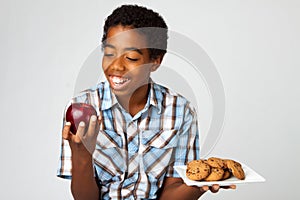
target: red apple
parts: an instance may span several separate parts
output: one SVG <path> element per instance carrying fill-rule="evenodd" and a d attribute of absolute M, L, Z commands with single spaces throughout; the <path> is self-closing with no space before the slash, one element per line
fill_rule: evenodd
<path fill-rule="evenodd" d="M 90 117 L 93 115 L 97 115 L 97 113 L 95 109 L 92 105 L 84 103 L 72 103 L 68 108 L 66 114 L 66 121 L 71 123 L 70 131 L 74 134 L 76 134 L 79 124 L 82 120 L 85 124 L 85 131 L 87 131 L 89 123 Z"/>

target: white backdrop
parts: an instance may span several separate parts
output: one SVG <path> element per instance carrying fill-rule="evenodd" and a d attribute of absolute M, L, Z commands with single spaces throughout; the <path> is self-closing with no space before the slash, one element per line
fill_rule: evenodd
<path fill-rule="evenodd" d="M 135 2 L 158 11 L 165 19 L 171 30 L 177 31 L 193 39 L 205 50 L 215 64 L 222 78 L 226 95 L 226 119 L 222 136 L 210 155 L 234 158 L 248 164 L 268 180 L 264 183 L 239 185 L 235 191 L 221 191 L 217 194 L 207 193 L 202 199 L 261 199 L 299 199 L 300 194 L 297 190 L 300 162 L 296 157 L 296 151 L 299 151 L 299 135 L 300 91 L 299 86 L 300 62 L 299 58 L 300 46 L 300 1 L 285 0 L 269 1 L 265 0 L 193 1 L 139 1 L 127 1 L 127 3 Z M 86 58 L 100 43 L 104 18 L 117 6 L 126 1 L 88 1 L 58 0 L 47 1 L 37 0 L 0 0 L 0 68 L 1 109 L 0 132 L 1 136 L 0 199 L 72 199 L 69 189 L 69 182 L 55 177 L 60 148 L 60 133 L 62 112 L 65 104 L 73 94 L 76 78 Z"/>

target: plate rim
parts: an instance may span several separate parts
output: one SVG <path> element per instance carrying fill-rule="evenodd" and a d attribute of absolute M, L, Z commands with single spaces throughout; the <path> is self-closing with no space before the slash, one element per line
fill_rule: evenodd
<path fill-rule="evenodd" d="M 258 173 L 245 164 L 240 162 L 243 168 L 243 170 L 249 172 L 249 171 L 253 174 L 255 174 L 251 176 L 255 176 L 254 179 L 249 178 L 249 177 L 244 180 L 240 180 L 234 177 L 232 177 L 233 179 L 234 180 L 230 179 L 219 181 L 196 181 L 188 179 L 185 175 L 186 174 L 179 170 L 186 170 L 187 165 L 180 165 L 174 166 L 174 168 L 179 175 L 183 180 L 186 185 L 191 186 L 198 186 L 200 187 L 206 185 L 206 186 L 210 186 L 214 184 L 218 184 L 221 186 L 225 186 L 238 184 L 253 183 L 258 183 L 265 182 L 266 180 L 263 176 Z"/>

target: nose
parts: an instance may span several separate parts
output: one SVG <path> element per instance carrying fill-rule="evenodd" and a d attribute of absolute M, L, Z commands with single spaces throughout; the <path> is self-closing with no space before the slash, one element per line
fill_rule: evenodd
<path fill-rule="evenodd" d="M 127 68 L 124 66 L 124 64 L 122 60 L 122 56 L 120 56 L 115 59 L 113 61 L 110 66 L 111 69 L 114 70 L 119 71 L 123 71 Z"/>

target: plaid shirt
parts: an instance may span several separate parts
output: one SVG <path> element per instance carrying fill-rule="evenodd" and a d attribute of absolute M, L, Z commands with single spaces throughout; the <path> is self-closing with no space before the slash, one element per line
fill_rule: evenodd
<path fill-rule="evenodd" d="M 96 88 L 84 91 L 81 95 L 73 98 L 70 103 L 75 102 L 83 102 L 91 104 L 97 109 L 98 115 L 102 118 L 99 132 L 97 140 L 96 149 L 93 154 L 96 175 L 101 186 L 101 193 L 102 199 L 155 199 L 165 177 L 179 177 L 173 166 L 180 165 L 184 165 L 189 161 L 199 158 L 199 138 L 197 124 L 197 119 L 195 111 L 190 104 L 185 98 L 170 90 L 151 81 L 147 103 L 143 109 L 133 117 L 123 109 L 110 89 L 108 81 L 99 84 Z M 58 177 L 71 178 L 71 153 L 68 141 L 63 139 L 58 172 Z"/>

